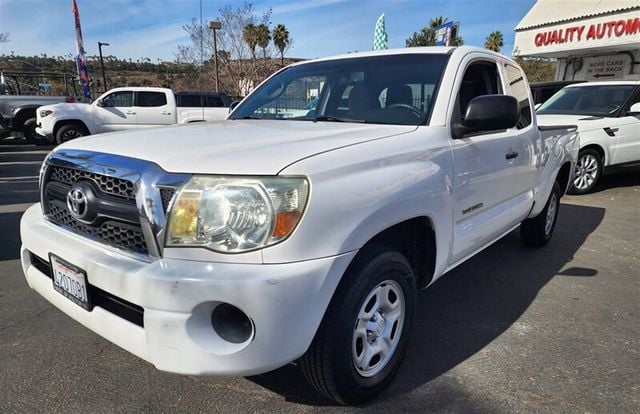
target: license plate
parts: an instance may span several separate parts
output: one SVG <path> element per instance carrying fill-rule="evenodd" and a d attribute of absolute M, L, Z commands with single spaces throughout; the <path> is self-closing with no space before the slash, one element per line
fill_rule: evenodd
<path fill-rule="evenodd" d="M 74 265 L 50 253 L 50 259 L 51 263 L 53 284 L 54 289 L 78 305 L 87 310 L 91 310 L 91 303 L 88 293 L 86 272 Z"/>

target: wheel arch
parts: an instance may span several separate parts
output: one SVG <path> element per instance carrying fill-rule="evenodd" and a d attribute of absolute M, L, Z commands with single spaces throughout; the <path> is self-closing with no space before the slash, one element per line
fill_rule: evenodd
<path fill-rule="evenodd" d="M 24 124 L 28 119 L 36 117 L 36 111 L 38 107 L 36 106 L 29 106 L 27 107 L 22 107 L 15 113 L 13 123 L 13 128 L 15 131 L 22 130 Z"/>
<path fill-rule="evenodd" d="M 418 216 L 395 224 L 382 230 L 365 243 L 361 250 L 362 251 L 366 250 L 369 245 L 378 245 L 386 247 L 399 252 L 404 255 L 409 262 L 416 278 L 416 283 L 419 288 L 428 286 L 434 278 L 437 248 L 436 243 L 436 235 L 432 220 L 426 216 Z"/>
<path fill-rule="evenodd" d="M 84 127 L 88 135 L 89 133 L 90 135 L 90 129 L 89 129 L 87 124 L 81 120 L 77 119 L 64 119 L 66 120 L 61 120 L 57 122 L 56 123 L 53 130 L 53 136 L 56 137 L 58 132 L 60 128 L 66 125 L 73 124 L 78 124 Z"/>
<path fill-rule="evenodd" d="M 580 148 L 580 151 L 588 150 L 589 149 L 594 150 L 600 154 L 601 156 L 603 166 L 607 165 L 607 163 L 609 160 L 609 156 L 605 150 L 601 145 L 594 143 L 590 143 Z"/>
<path fill-rule="evenodd" d="M 564 196 L 569 187 L 570 180 L 571 174 L 571 162 L 567 160 L 561 167 L 557 175 L 556 180 L 559 184 L 561 191 L 561 197 Z"/>

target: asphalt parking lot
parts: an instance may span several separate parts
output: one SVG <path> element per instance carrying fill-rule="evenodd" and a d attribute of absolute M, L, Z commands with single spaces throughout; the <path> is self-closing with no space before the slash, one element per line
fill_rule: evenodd
<path fill-rule="evenodd" d="M 408 355 L 393 385 L 365 409 L 376 412 L 640 412 L 640 170 L 636 168 L 621 174 L 606 176 L 595 193 L 583 197 L 564 197 L 554 238 L 547 248 L 536 250 L 521 245 L 517 230 L 450 273 L 419 295 L 419 308 Z M 261 376 L 246 378 L 200 378 L 162 373 L 69 319 L 28 288 L 19 265 L 19 218 L 28 205 L 37 201 L 37 172 L 47 149 L 0 143 L 0 412 L 341 412 L 353 410 L 337 406 L 316 395 L 293 364 Z"/>

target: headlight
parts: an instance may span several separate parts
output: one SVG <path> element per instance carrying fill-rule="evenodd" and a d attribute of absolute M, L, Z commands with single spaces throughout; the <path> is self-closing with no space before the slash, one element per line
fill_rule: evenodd
<path fill-rule="evenodd" d="M 43 118 L 48 116 L 54 113 L 53 112 L 52 110 L 41 110 L 40 113 L 40 117 Z"/>
<path fill-rule="evenodd" d="M 248 251 L 272 245 L 287 238 L 294 230 L 301 218 L 308 198 L 308 183 L 306 179 L 295 177 L 286 178 L 276 177 L 259 178 L 194 176 L 180 191 L 173 204 L 169 216 L 166 246 L 202 246 L 218 252 L 235 253 Z"/>

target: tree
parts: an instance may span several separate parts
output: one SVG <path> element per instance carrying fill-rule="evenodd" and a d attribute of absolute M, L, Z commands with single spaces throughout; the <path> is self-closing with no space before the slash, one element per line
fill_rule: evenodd
<path fill-rule="evenodd" d="M 269 26 L 271 10 L 267 10 L 258 16 L 252 4 L 244 1 L 240 6 L 226 5 L 219 9 L 217 19 L 221 24 L 221 29 L 217 31 L 218 60 L 220 65 L 220 76 L 219 81 L 222 89 L 232 94 L 239 95 L 246 93 L 246 89 L 251 87 L 274 71 L 273 64 L 269 59 L 269 52 L 267 48 L 267 60 L 256 60 L 243 35 L 245 27 L 250 24 L 256 25 L 263 24 Z M 191 64 L 197 67 L 200 61 L 199 57 L 202 56 L 204 61 L 208 63 L 199 74 L 193 74 L 189 80 L 192 84 L 184 87 L 200 87 L 211 84 L 216 80 L 213 74 L 213 66 L 210 61 L 213 56 L 213 40 L 212 31 L 207 28 L 205 24 L 201 26 L 198 19 L 193 19 L 191 24 L 182 27 L 190 36 L 190 44 L 177 46 L 176 63 Z"/>
<path fill-rule="evenodd" d="M 251 51 L 252 57 L 255 61 L 255 51 L 258 41 L 258 33 L 257 26 L 252 23 L 248 23 L 243 29 L 242 35 L 245 42 Z"/>
<path fill-rule="evenodd" d="M 271 39 L 271 34 L 269 28 L 266 24 L 263 23 L 256 26 L 256 40 L 257 44 L 263 51 L 263 57 L 266 61 L 267 57 L 267 47 L 269 46 Z"/>
<path fill-rule="evenodd" d="M 418 32 L 414 32 L 412 36 L 405 41 L 407 47 L 435 46 L 436 42 L 436 29 L 449 21 L 449 19 L 442 16 L 439 16 L 433 19 L 430 19 L 429 25 L 423 28 Z M 461 46 L 463 43 L 463 39 L 457 35 L 450 40 L 450 46 Z"/>
<path fill-rule="evenodd" d="M 9 40 L 9 32 L 1 32 L 0 35 L 0 43 L 8 42 Z"/>
<path fill-rule="evenodd" d="M 484 44 L 484 47 L 495 52 L 500 52 L 502 46 L 504 45 L 502 32 L 498 31 L 492 31 L 487 37 Z"/>
<path fill-rule="evenodd" d="M 284 53 L 286 49 L 290 46 L 291 42 L 290 36 L 288 31 L 284 24 L 278 24 L 273 31 L 273 43 L 280 53 L 281 61 L 281 65 L 284 66 Z"/>

